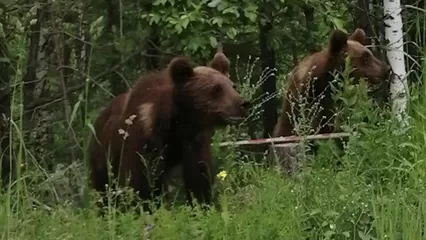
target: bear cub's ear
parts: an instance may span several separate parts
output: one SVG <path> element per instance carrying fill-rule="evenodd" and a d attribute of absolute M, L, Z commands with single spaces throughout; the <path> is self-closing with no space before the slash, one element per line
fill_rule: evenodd
<path fill-rule="evenodd" d="M 222 46 L 219 46 L 216 53 L 213 58 L 211 62 L 207 65 L 210 67 L 220 72 L 225 75 L 229 76 L 229 68 L 230 62 L 229 60 L 223 52 L 223 50 Z"/>
<path fill-rule="evenodd" d="M 363 29 L 359 28 L 357 28 L 354 32 L 349 38 L 351 40 L 357 41 L 358 42 L 362 44 L 364 44 L 365 39 L 366 35 Z"/>
<path fill-rule="evenodd" d="M 173 58 L 169 64 L 168 69 L 171 78 L 173 82 L 178 83 L 184 83 L 190 80 L 190 78 L 194 75 L 194 71 L 193 68 L 186 57 L 177 57 Z"/>
<path fill-rule="evenodd" d="M 334 55 L 338 55 L 344 48 L 347 44 L 348 37 L 343 31 L 339 30 L 334 30 L 332 34 L 331 35 L 329 42 L 329 50 L 330 54 Z"/>

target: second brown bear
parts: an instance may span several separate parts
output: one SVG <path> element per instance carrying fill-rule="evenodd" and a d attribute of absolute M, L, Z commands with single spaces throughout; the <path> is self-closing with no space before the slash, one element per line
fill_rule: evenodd
<path fill-rule="evenodd" d="M 308 97 L 308 102 L 316 101 L 321 108 L 313 118 L 309 127 L 318 134 L 334 132 L 333 122 L 335 106 L 332 97 L 332 90 L 329 85 L 334 79 L 333 71 L 340 71 L 344 69 L 345 65 L 345 57 L 350 57 L 352 70 L 351 75 L 355 81 L 365 77 L 369 83 L 377 84 L 387 78 L 390 69 L 388 65 L 376 58 L 370 50 L 363 45 L 365 37 L 365 32 L 361 29 L 356 29 L 352 35 L 348 37 L 345 33 L 340 30 L 334 30 L 329 40 L 328 47 L 320 51 L 306 56 L 293 70 L 289 76 L 285 88 L 280 116 L 278 120 L 273 133 L 273 137 L 296 135 L 294 123 L 291 119 L 297 119 L 300 115 L 300 111 L 297 100 L 302 95 Z M 305 94 L 308 88 L 310 93 Z M 307 106 L 308 109 L 313 106 Z"/>

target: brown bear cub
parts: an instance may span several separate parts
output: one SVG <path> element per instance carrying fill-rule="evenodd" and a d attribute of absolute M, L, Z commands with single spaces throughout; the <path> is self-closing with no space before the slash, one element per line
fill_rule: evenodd
<path fill-rule="evenodd" d="M 175 57 L 164 70 L 146 75 L 137 80 L 132 89 L 114 98 L 107 108 L 101 112 L 95 123 L 96 138 L 90 147 L 90 161 L 92 186 L 101 193 L 105 193 L 106 187 L 109 183 L 107 157 L 111 165 L 112 179 L 118 179 L 118 186 L 130 185 L 142 200 L 148 200 L 161 195 L 164 178 L 172 168 L 179 164 L 183 165 L 184 184 L 187 192 L 188 201 L 192 201 L 191 196 L 195 197 L 198 202 L 207 204 L 211 203 L 211 185 L 214 178 L 210 172 L 211 168 L 211 144 L 213 132 L 216 127 L 239 123 L 246 117 L 248 103 L 235 89 L 233 82 L 228 78 L 229 61 L 220 50 L 207 66 L 192 67 L 187 59 L 183 57 Z M 144 204 L 144 211 L 150 211 L 148 205 Z"/>
<path fill-rule="evenodd" d="M 332 97 L 332 90 L 329 85 L 334 79 L 333 71 L 342 71 L 345 66 L 345 58 L 349 56 L 352 68 L 351 75 L 356 82 L 361 78 L 365 78 L 371 84 L 378 84 L 388 77 L 389 69 L 388 65 L 376 58 L 370 50 L 363 45 L 365 37 L 365 32 L 361 29 L 356 29 L 352 35 L 348 37 L 345 33 L 339 30 L 334 30 L 329 40 L 328 47 L 322 50 L 306 56 L 293 70 L 289 76 L 287 82 L 280 115 L 274 130 L 273 137 L 288 136 L 296 134 L 294 124 L 290 119 L 289 115 L 296 120 L 300 115 L 300 110 L 296 101 L 300 95 L 307 97 L 309 103 L 317 102 L 322 109 L 316 110 L 316 116 L 311 119 L 311 129 L 320 133 L 330 133 L 337 130 L 333 126 L 333 121 L 335 106 Z"/>

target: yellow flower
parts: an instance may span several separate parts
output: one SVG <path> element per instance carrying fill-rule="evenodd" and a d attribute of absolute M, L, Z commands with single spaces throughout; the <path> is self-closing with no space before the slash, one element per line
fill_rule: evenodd
<path fill-rule="evenodd" d="M 224 170 L 223 170 L 217 174 L 218 175 L 216 176 L 222 180 L 224 180 L 226 178 L 227 174 L 228 173 Z"/>

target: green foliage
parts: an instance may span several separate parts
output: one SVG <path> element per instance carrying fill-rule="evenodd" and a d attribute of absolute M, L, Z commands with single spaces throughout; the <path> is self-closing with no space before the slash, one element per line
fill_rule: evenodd
<path fill-rule="evenodd" d="M 258 157 L 233 148 L 225 149 L 218 146 L 219 142 L 259 137 L 262 112 L 259 108 L 262 95 L 260 87 L 270 74 L 278 74 L 277 86 L 284 86 L 287 72 L 310 50 L 324 46 L 332 29 L 352 30 L 346 1 L 262 1 L 210 0 L 196 1 L 154 0 L 152 6 L 146 3 L 121 1 L 122 13 L 119 26 L 108 32 L 105 1 L 93 0 L 72 2 L 56 1 L 46 4 L 40 2 L 30 6 L 20 1 L 3 6 L 0 2 L 0 38 L 5 36 L 9 51 L 9 57 L 0 61 L 10 61 L 12 68 L 12 127 L 12 146 L 17 153 L 9 156 L 17 160 L 19 181 L 0 195 L 0 230 L 2 239 L 289 239 L 421 239 L 426 219 L 425 210 L 426 153 L 425 148 L 426 117 L 424 104 L 420 101 L 410 105 L 410 127 L 402 129 L 392 117 L 387 107 L 379 108 L 370 100 L 365 82 L 352 85 L 347 75 L 337 83 L 342 90 L 336 96 L 342 107 L 340 123 L 344 131 L 353 132 L 343 156 L 338 155 L 332 141 L 322 143 L 318 153 L 308 161 L 294 177 L 285 176 L 280 166 L 266 167 L 264 155 Z M 223 180 L 216 179 L 214 190 L 217 205 L 207 212 L 189 209 L 178 201 L 168 202 L 183 195 L 178 182 L 163 206 L 151 216 L 130 212 L 122 213 L 111 207 L 104 219 L 98 216 L 94 204 L 97 199 L 87 187 L 87 146 L 96 116 L 111 98 L 104 73 L 111 70 L 130 84 L 145 70 L 143 66 L 145 42 L 150 32 L 155 26 L 159 31 L 161 53 L 186 54 L 198 64 L 210 58 L 213 51 L 220 44 L 230 44 L 229 53 L 235 73 L 234 78 L 242 95 L 254 100 L 255 104 L 248 119 L 239 126 L 226 128 L 215 133 L 213 146 L 214 174 L 224 169 L 228 176 Z M 85 87 L 68 94 L 69 102 L 67 106 L 60 100 L 46 108 L 53 117 L 47 124 L 52 141 L 44 145 L 29 137 L 29 132 L 37 132 L 30 123 L 33 116 L 25 112 L 24 94 L 33 89 L 24 89 L 22 80 L 29 67 L 30 51 L 29 28 L 39 22 L 36 11 L 41 9 L 49 13 L 43 17 L 42 33 L 50 39 L 43 49 L 47 59 L 37 59 L 39 63 L 45 61 L 48 67 L 46 95 L 61 93 L 62 85 L 53 44 L 58 29 L 55 21 L 60 22 L 62 37 L 71 51 L 66 88 L 72 88 L 83 83 Z M 273 26 L 267 42 L 277 52 L 277 71 L 259 69 L 258 56 L 249 56 L 250 63 L 240 63 L 247 60 L 237 57 L 253 49 L 257 55 L 259 22 L 271 21 Z M 315 17 L 312 26 L 308 26 L 303 11 L 306 6 L 314 7 Z M 82 64 L 80 46 L 83 41 L 92 48 L 85 53 L 88 57 Z M 118 61 L 125 61 L 119 68 L 110 70 Z M 344 166 L 337 172 L 334 166 L 338 161 Z M 68 118 L 64 117 L 64 108 L 71 109 Z M 76 156 L 70 157 L 71 150 L 75 150 Z M 41 149 L 48 153 L 34 153 Z M 47 11 L 51 5 L 55 11 Z M 247 126 L 252 120 L 254 127 Z M 66 137 L 71 132 L 72 140 Z"/>
<path fill-rule="evenodd" d="M 149 13 L 143 12 L 140 15 L 142 20 L 147 24 L 151 25 L 155 24 L 161 31 L 162 36 L 167 39 L 164 43 L 165 47 L 171 46 L 181 52 L 193 55 L 201 54 L 204 59 L 210 57 L 208 49 L 217 47 L 218 42 L 235 41 L 237 36 L 247 33 L 254 33 L 256 30 L 257 10 L 257 6 L 254 2 L 248 1 L 241 2 L 216 0 L 210 1 L 198 1 L 200 2 L 186 1 L 177 3 L 173 0 L 155 0 L 152 9 Z M 236 27 L 241 25 L 241 29 Z"/>

